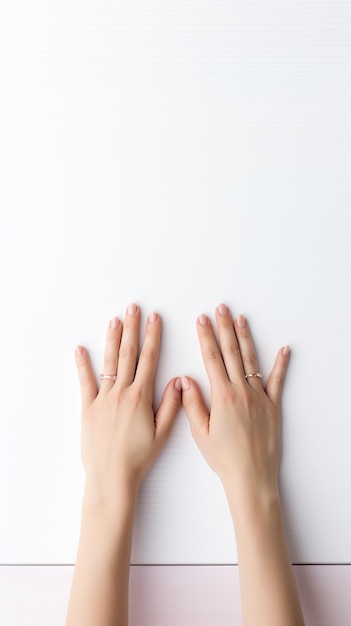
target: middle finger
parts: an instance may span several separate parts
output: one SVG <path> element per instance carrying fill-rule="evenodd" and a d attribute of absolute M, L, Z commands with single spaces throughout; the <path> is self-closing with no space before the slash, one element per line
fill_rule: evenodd
<path fill-rule="evenodd" d="M 133 382 L 135 374 L 138 352 L 140 320 L 140 309 L 136 304 L 132 303 L 127 307 L 119 353 L 117 387 L 119 388 L 128 386 Z"/>
<path fill-rule="evenodd" d="M 244 374 L 243 362 L 242 359 L 241 352 L 235 332 L 233 318 L 227 306 L 221 303 L 216 310 L 216 319 L 222 355 L 227 372 L 229 380 L 234 383 L 237 383 L 242 381 Z"/>

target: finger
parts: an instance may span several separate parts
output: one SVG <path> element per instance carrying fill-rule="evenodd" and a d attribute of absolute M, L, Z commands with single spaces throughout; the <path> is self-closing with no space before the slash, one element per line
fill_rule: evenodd
<path fill-rule="evenodd" d="M 122 331 L 122 325 L 120 321 L 116 316 L 110 322 L 107 333 L 104 357 L 104 363 L 103 374 L 113 376 L 117 375 L 118 359 L 119 349 Z M 115 384 L 114 380 L 102 379 L 100 389 L 103 391 L 109 391 Z"/>
<path fill-rule="evenodd" d="M 179 379 L 175 378 L 168 383 L 165 389 L 160 406 L 155 416 L 156 439 L 163 447 L 170 434 L 175 418 L 181 406 L 181 385 Z"/>
<path fill-rule="evenodd" d="M 159 316 L 153 311 L 149 316 L 147 321 L 144 340 L 135 376 L 135 383 L 143 389 L 148 400 L 152 403 L 153 389 L 153 384 L 158 360 L 161 334 L 161 321 Z"/>
<path fill-rule="evenodd" d="M 133 303 L 128 306 L 126 313 L 119 352 L 118 363 L 118 378 L 116 384 L 119 388 L 128 386 L 133 382 L 136 368 L 138 350 L 140 319 L 140 309 Z"/>
<path fill-rule="evenodd" d="M 272 402 L 278 406 L 280 404 L 283 387 L 284 382 L 289 362 L 290 350 L 289 346 L 285 346 L 279 350 L 278 354 L 275 361 L 274 365 L 267 382 L 266 387 L 266 393 Z"/>
<path fill-rule="evenodd" d="M 208 435 L 209 425 L 209 420 L 210 418 L 200 390 L 195 381 L 188 377 L 182 376 L 181 378 L 182 392 L 182 403 L 188 418 L 192 434 L 196 442 L 199 442 L 204 436 Z"/>
<path fill-rule="evenodd" d="M 229 380 L 234 383 L 242 380 L 244 373 L 242 358 L 240 349 L 236 335 L 234 330 L 233 319 L 227 306 L 221 303 L 216 310 L 216 317 L 222 355 Z"/>
<path fill-rule="evenodd" d="M 234 323 L 235 332 L 237 337 L 242 359 L 244 374 L 254 374 L 258 373 L 258 364 L 257 357 L 250 331 L 247 321 L 243 315 L 240 315 Z M 250 377 L 246 380 L 254 389 L 262 389 L 261 379 L 256 377 Z"/>
<path fill-rule="evenodd" d="M 80 385 L 82 408 L 83 410 L 92 404 L 97 395 L 97 386 L 95 377 L 92 368 L 89 356 L 85 348 L 81 346 L 77 346 L 75 350 L 75 357 Z"/>
<path fill-rule="evenodd" d="M 228 380 L 228 376 L 223 361 L 222 356 L 215 338 L 211 323 L 207 316 L 201 314 L 197 321 L 197 329 L 203 360 L 211 385 L 222 384 L 227 384 Z"/>

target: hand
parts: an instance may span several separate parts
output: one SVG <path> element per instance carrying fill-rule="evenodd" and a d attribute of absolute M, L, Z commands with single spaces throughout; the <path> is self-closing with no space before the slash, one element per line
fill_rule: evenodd
<path fill-rule="evenodd" d="M 236 493 L 237 506 L 242 506 L 248 497 L 278 492 L 278 474 L 281 451 L 281 414 L 280 403 L 283 384 L 289 358 L 289 347 L 282 348 L 279 352 L 265 388 L 260 378 L 245 378 L 245 373 L 254 374 L 258 372 L 258 365 L 255 351 L 247 321 L 242 315 L 234 322 L 227 307 L 221 303 L 216 311 L 216 317 L 220 347 L 216 341 L 210 320 L 202 314 L 197 321 L 197 328 L 204 364 L 211 384 L 211 408 L 209 414 L 197 384 L 191 379 L 182 377 L 182 394 L 183 404 L 189 420 L 193 436 L 207 462 L 220 477 L 226 490 Z"/>
<path fill-rule="evenodd" d="M 99 392 L 87 351 L 79 345 L 76 351 L 76 361 L 80 382 L 82 402 L 82 458 L 86 476 L 86 498 L 112 506 L 119 492 L 136 496 L 141 482 L 159 454 L 170 433 L 173 422 L 181 402 L 180 385 L 176 378 L 169 382 L 164 392 L 160 406 L 155 415 L 153 409 L 153 385 L 158 360 L 161 332 L 161 321 L 157 313 L 151 313 L 147 321 L 144 340 L 139 360 L 138 359 L 138 344 L 140 321 L 140 309 L 133 303 L 127 309 L 124 327 L 118 318 L 114 318 L 110 323 L 107 333 L 104 361 L 104 374 L 117 375 L 117 381 L 105 379 L 101 381 L 101 386 Z"/>

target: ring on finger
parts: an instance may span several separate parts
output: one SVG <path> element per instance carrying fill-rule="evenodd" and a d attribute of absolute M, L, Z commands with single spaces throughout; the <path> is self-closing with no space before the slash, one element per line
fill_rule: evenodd
<path fill-rule="evenodd" d="M 262 379 L 262 373 L 260 372 L 256 372 L 258 373 L 253 373 L 245 374 L 245 378 L 247 379 L 250 378 L 254 377 L 252 378 L 257 378 Z"/>
<path fill-rule="evenodd" d="M 100 380 L 104 380 L 105 379 L 115 381 L 117 380 L 117 375 L 109 375 L 101 374 L 100 376 Z"/>

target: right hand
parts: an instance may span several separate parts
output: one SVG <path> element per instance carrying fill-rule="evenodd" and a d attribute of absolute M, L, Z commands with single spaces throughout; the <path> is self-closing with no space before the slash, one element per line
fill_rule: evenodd
<path fill-rule="evenodd" d="M 258 373 L 257 357 L 246 319 L 241 315 L 234 321 L 227 307 L 221 303 L 215 312 L 220 346 L 218 346 L 210 320 L 202 314 L 197 321 L 197 328 L 204 364 L 210 381 L 211 391 L 211 405 L 209 413 L 198 386 L 190 377 L 182 377 L 182 401 L 189 420 L 193 436 L 201 452 L 210 466 L 219 476 L 227 492 L 235 493 L 238 506 L 242 506 L 245 499 L 270 494 L 278 494 L 278 475 L 281 453 L 281 410 L 280 406 L 282 390 L 289 359 L 289 347 L 280 348 L 265 389 L 260 378 L 245 378 L 246 373 Z"/>

